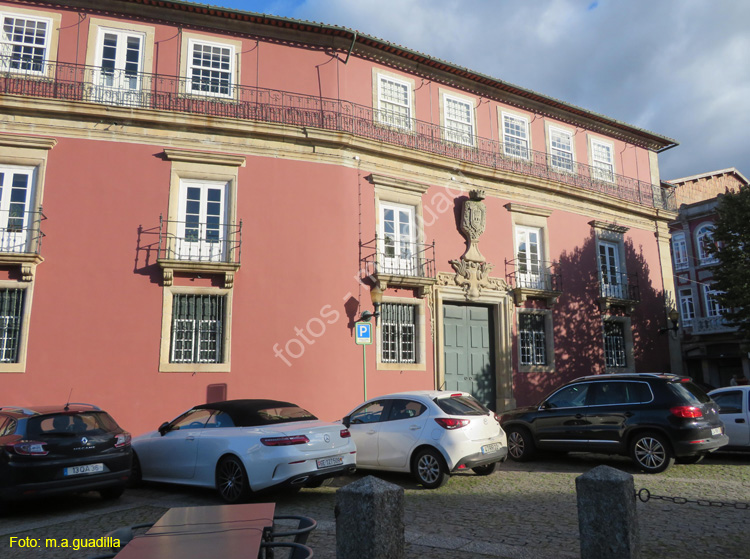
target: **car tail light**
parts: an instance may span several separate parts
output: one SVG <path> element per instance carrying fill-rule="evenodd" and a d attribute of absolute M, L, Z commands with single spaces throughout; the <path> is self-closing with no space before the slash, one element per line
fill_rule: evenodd
<path fill-rule="evenodd" d="M 678 417 L 685 418 L 699 418 L 703 416 L 702 410 L 696 406 L 675 406 L 670 409 L 670 413 Z"/>
<path fill-rule="evenodd" d="M 119 448 L 124 447 L 130 445 L 131 441 L 131 434 L 127 432 L 119 434 L 117 433 L 115 443 L 115 448 Z"/>
<path fill-rule="evenodd" d="M 261 438 L 261 443 L 266 446 L 287 446 L 292 445 L 305 444 L 309 442 L 308 436 L 303 435 L 298 435 L 294 436 L 273 437 L 265 438 Z"/>
<path fill-rule="evenodd" d="M 34 456 L 43 456 L 48 454 L 48 451 L 44 449 L 46 443 L 39 441 L 21 441 L 19 442 L 10 444 L 6 447 L 19 455 Z"/>
<path fill-rule="evenodd" d="M 500 423 L 500 417 L 497 413 L 493 413 L 493 416 L 495 420 L 499 423 Z"/>
<path fill-rule="evenodd" d="M 351 437 L 351 434 L 349 430 L 347 429 L 342 429 L 340 432 L 340 437 L 343 438 L 347 438 Z"/>
<path fill-rule="evenodd" d="M 435 418 L 435 421 L 442 427 L 448 430 L 452 430 L 461 428 L 469 424 L 470 420 L 466 419 L 446 418 Z"/>

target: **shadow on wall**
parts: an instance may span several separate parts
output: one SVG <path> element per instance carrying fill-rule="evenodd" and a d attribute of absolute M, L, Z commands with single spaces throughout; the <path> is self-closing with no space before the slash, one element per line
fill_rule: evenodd
<path fill-rule="evenodd" d="M 614 307 L 602 313 L 599 306 L 598 258 L 594 233 L 581 246 L 560 255 L 558 268 L 562 276 L 563 292 L 553 310 L 554 350 L 555 367 L 552 373 L 522 373 L 515 376 L 514 392 L 518 395 L 517 406 L 537 404 L 551 392 L 566 382 L 582 376 L 605 373 L 603 318 L 607 316 L 630 316 L 633 341 L 633 355 L 627 354 L 628 367 L 634 364 L 636 372 L 670 371 L 667 335 L 659 335 L 659 329 L 666 326 L 664 292 L 654 288 L 650 268 L 644 257 L 642 247 L 636 249 L 631 240 L 625 241 L 626 272 L 637 275 L 640 299 L 633 312 L 628 315 L 626 309 Z"/>

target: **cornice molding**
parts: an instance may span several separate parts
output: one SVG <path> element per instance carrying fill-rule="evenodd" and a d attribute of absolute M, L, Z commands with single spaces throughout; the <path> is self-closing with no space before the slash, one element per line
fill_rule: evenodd
<path fill-rule="evenodd" d="M 35 149 L 51 150 L 56 145 L 57 139 L 53 138 L 8 134 L 0 134 L 0 146 L 9 147 L 19 147 Z"/>
<path fill-rule="evenodd" d="M 430 187 L 430 185 L 390 177 L 373 173 L 369 175 L 370 182 L 377 187 L 384 187 L 401 191 L 406 191 L 410 193 L 421 195 L 425 193 Z"/>
<path fill-rule="evenodd" d="M 520 213 L 547 218 L 552 214 L 554 210 L 543 208 L 536 207 L 515 203 L 508 203 L 503 206 L 510 212 L 515 213 Z"/>
<path fill-rule="evenodd" d="M 230 166 L 244 167 L 246 162 L 246 157 L 237 155 L 218 153 L 192 151 L 170 148 L 165 148 L 164 153 L 167 160 L 173 161 Z"/>
<path fill-rule="evenodd" d="M 604 231 L 608 231 L 619 234 L 624 234 L 630 229 L 627 227 L 618 225 L 606 222 L 595 220 L 589 222 L 589 225 L 595 229 Z"/>

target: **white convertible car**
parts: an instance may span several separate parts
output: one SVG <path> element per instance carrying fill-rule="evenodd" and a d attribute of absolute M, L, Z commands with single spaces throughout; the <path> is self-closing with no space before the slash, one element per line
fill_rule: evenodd
<path fill-rule="evenodd" d="M 229 503 L 243 502 L 252 492 L 277 487 L 318 487 L 328 478 L 350 473 L 355 470 L 356 448 L 348 429 L 339 424 L 321 421 L 295 404 L 280 401 L 257 400 L 234 400 L 198 405 L 169 422 L 163 423 L 158 430 L 133 438 L 132 445 L 134 452 L 132 478 L 136 481 L 142 480 L 182 484 L 216 488 L 222 498 Z"/>

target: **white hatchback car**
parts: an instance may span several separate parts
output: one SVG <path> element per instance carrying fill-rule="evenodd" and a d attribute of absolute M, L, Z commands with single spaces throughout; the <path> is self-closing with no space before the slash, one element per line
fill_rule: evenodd
<path fill-rule="evenodd" d="M 133 466 L 132 479 L 183 484 L 216 488 L 220 496 L 228 503 L 242 502 L 254 491 L 286 486 L 297 487 L 318 487 L 328 478 L 355 472 L 356 449 L 348 430 L 339 423 L 324 422 L 295 404 L 272 400 L 232 400 L 200 405 L 161 425 L 158 430 L 133 438 Z"/>
<path fill-rule="evenodd" d="M 357 447 L 357 468 L 412 473 L 419 483 L 429 489 L 438 488 L 446 482 L 451 474 L 471 469 L 479 475 L 488 475 L 494 472 L 498 462 L 505 460 L 507 453 L 507 440 L 496 415 L 467 393 L 444 391 L 416 391 L 385 395 L 369 400 L 344 417 L 342 422 L 350 431 Z"/>

